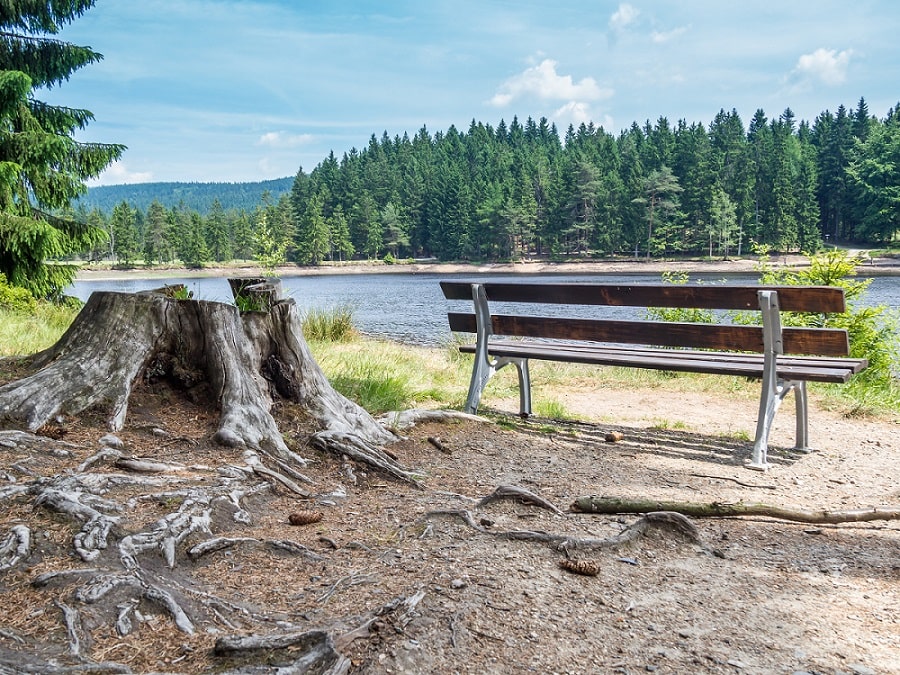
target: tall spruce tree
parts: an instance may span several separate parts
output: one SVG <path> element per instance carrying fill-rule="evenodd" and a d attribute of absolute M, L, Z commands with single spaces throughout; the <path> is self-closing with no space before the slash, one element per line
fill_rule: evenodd
<path fill-rule="evenodd" d="M 96 246 L 105 236 L 104 230 L 74 219 L 54 215 L 87 189 L 83 181 L 97 176 L 125 150 L 124 146 L 116 144 L 82 143 L 75 140 L 74 133 L 83 128 L 94 118 L 89 110 L 50 105 L 34 98 L 35 91 L 59 85 L 79 69 L 102 58 L 98 52 L 51 37 L 95 4 L 95 0 L 24 0 L 16 2 L 0 1 L 0 270 L 11 283 L 28 289 L 38 297 L 57 297 L 75 276 L 72 266 L 47 263 Z"/>

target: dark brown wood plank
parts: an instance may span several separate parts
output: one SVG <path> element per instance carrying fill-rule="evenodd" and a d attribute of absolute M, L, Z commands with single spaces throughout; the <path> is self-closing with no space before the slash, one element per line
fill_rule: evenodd
<path fill-rule="evenodd" d="M 492 319 L 492 330 L 495 335 L 645 345 L 736 351 L 763 352 L 763 329 L 758 326 L 641 321 L 624 321 L 495 315 Z M 811 354 L 825 356 L 846 356 L 849 352 L 849 343 L 846 331 L 834 329 L 800 328 L 784 328 L 783 333 L 783 351 L 789 354 Z M 476 329 L 474 314 L 448 313 L 451 331 L 475 333 Z"/>
<path fill-rule="evenodd" d="M 488 282 L 483 284 L 489 301 L 533 303 L 649 307 L 674 307 L 733 310 L 759 310 L 757 291 L 765 289 L 777 290 L 781 310 L 821 313 L 845 312 L 844 290 L 838 287 L 820 286 L 759 286 L 644 284 L 612 284 L 506 283 Z M 472 300 L 471 284 L 478 281 L 455 282 L 440 281 L 445 298 L 455 300 Z"/>

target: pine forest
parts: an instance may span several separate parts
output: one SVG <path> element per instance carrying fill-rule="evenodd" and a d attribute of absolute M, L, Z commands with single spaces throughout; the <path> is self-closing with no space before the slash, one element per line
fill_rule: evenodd
<path fill-rule="evenodd" d="M 124 199 L 108 211 L 77 206 L 76 217 L 109 232 L 109 241 L 90 253 L 92 259 L 111 259 L 122 265 L 182 262 L 190 267 L 240 258 L 314 265 L 325 261 L 421 259 L 487 261 L 532 258 L 567 259 L 615 256 L 663 258 L 681 256 L 739 257 L 755 250 L 812 252 L 830 243 L 888 246 L 900 229 L 900 104 L 881 118 L 871 115 L 863 98 L 853 110 L 823 111 L 812 123 L 797 120 L 789 109 L 771 120 L 759 109 L 746 126 L 736 111 L 721 111 L 709 125 L 660 118 L 614 135 L 593 125 L 570 126 L 563 136 L 547 119 L 503 122 L 495 127 L 473 121 L 464 133 L 453 127 L 433 134 L 423 127 L 413 136 L 372 136 L 365 148 L 351 150 L 338 159 L 333 152 L 309 173 L 299 169 L 289 191 L 275 198 L 268 192 L 250 209 L 225 209 L 217 199 L 204 211 L 153 201 L 145 210 Z"/>

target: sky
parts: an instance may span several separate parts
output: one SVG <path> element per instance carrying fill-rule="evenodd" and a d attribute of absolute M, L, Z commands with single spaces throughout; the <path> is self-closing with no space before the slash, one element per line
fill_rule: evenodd
<path fill-rule="evenodd" d="M 722 1 L 718 0 L 296 0 L 97 0 L 95 6 L 62 30 L 57 38 L 98 50 L 104 61 L 84 67 L 60 86 L 35 93 L 37 99 L 92 111 L 96 119 L 76 138 L 127 145 L 123 158 L 88 185 L 166 181 L 227 182 L 259 181 L 310 172 L 333 151 L 338 159 L 353 148 L 364 149 L 372 137 L 414 135 L 424 126 L 432 135 L 453 125 L 464 132 L 473 120 L 496 126 L 501 121 L 548 118 L 564 137 L 567 126 L 591 122 L 611 133 L 664 118 L 708 125 L 720 110 L 736 110 L 746 126 L 759 108 L 772 120 L 790 107 L 797 119 L 812 122 L 824 111 L 853 110 L 864 97 L 870 113 L 882 119 L 900 99 L 900 4 L 893 0 Z"/>

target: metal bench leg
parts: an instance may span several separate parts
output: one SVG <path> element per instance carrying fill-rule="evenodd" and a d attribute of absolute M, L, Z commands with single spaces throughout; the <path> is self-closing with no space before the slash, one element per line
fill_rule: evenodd
<path fill-rule="evenodd" d="M 805 383 L 798 381 L 777 381 L 774 386 L 769 386 L 764 377 L 762 396 L 752 458 L 747 467 L 764 471 L 768 469 L 767 456 L 768 439 L 775 416 L 784 398 L 793 390 L 795 391 L 797 411 L 797 449 L 801 449 L 800 444 L 807 444 L 807 433 L 806 414 L 807 404 Z"/>
<path fill-rule="evenodd" d="M 484 358 L 480 358 L 480 354 L 476 354 L 470 385 L 465 406 L 465 412 L 472 414 L 476 413 L 483 391 L 487 383 L 496 371 L 495 364 Z"/>
<path fill-rule="evenodd" d="M 520 416 L 524 418 L 532 415 L 531 400 L 530 375 L 529 370 L 528 359 L 511 359 L 510 361 L 516 366 L 518 374 L 519 386 L 520 412 Z"/>
<path fill-rule="evenodd" d="M 482 284 L 473 284 L 472 289 L 476 320 L 477 340 L 472 375 L 464 411 L 473 415 L 477 410 L 484 388 L 499 366 L 488 354 L 488 343 L 492 333 L 491 319 L 486 295 Z"/>
<path fill-rule="evenodd" d="M 805 381 L 793 382 L 796 408 L 796 436 L 795 449 L 801 452 L 808 453 L 812 451 L 809 446 L 808 425 L 808 401 L 807 390 Z"/>
<path fill-rule="evenodd" d="M 489 356 L 481 360 L 476 354 L 476 362 L 474 366 L 465 408 L 465 412 L 475 414 L 485 387 L 491 378 L 502 368 L 510 364 L 515 365 L 518 373 L 520 408 L 520 415 L 526 417 L 531 415 L 531 402 L 530 379 L 528 364 L 528 359 L 520 358 L 502 358 L 492 361 Z"/>
<path fill-rule="evenodd" d="M 782 399 L 777 394 L 776 385 L 767 382 L 765 377 L 763 383 L 763 391 L 761 396 L 755 440 L 751 460 L 747 466 L 753 469 L 764 471 L 768 469 L 767 454 L 768 438 L 773 420 Z"/>

